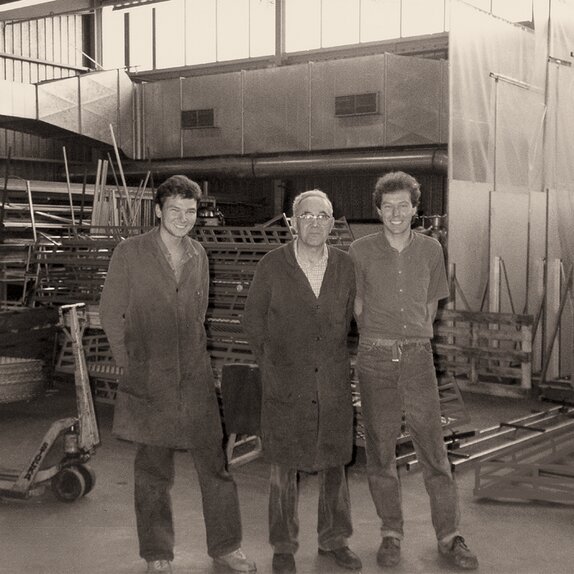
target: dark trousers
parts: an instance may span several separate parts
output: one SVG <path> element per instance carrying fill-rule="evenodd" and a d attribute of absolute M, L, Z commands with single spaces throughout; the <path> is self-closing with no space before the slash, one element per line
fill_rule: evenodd
<path fill-rule="evenodd" d="M 432 521 L 438 541 L 445 542 L 457 535 L 460 517 L 457 488 L 451 471 L 443 436 L 440 401 L 430 342 L 405 346 L 399 361 L 393 360 L 392 348 L 373 340 L 367 341 L 360 339 L 357 362 L 366 439 L 367 471 L 371 494 L 378 514 L 382 522 L 382 535 L 403 539 L 403 520 L 400 479 L 397 471 L 395 450 L 404 411 L 406 421 L 421 468 L 426 489 L 430 499 Z"/>
<path fill-rule="evenodd" d="M 324 550 L 333 550 L 347 545 L 347 540 L 352 534 L 350 499 L 344 466 L 339 466 L 318 471 L 319 489 L 318 516 L 317 530 L 319 547 Z M 272 463 L 270 481 L 269 516 L 269 540 L 275 553 L 295 553 L 298 548 L 299 521 L 298 516 L 298 470 Z"/>
<path fill-rule="evenodd" d="M 173 561 L 174 533 L 171 497 L 170 493 L 174 480 L 174 449 L 140 444 L 137 449 L 134 466 L 135 484 L 135 509 L 140 552 L 140 556 L 148 561 L 164 559 Z M 242 537 L 240 511 L 236 486 L 232 476 L 226 471 L 223 449 L 195 449 L 191 452 L 198 477 L 202 496 L 203 512 L 206 530 L 208 554 L 212 557 L 222 556 L 240 547 Z"/>

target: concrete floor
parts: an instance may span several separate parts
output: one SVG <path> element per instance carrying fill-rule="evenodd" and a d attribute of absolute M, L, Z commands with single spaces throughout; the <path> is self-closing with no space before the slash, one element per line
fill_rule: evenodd
<path fill-rule="evenodd" d="M 90 494 L 71 504 L 56 501 L 50 490 L 27 501 L 0 499 L 0 574 L 66 574 L 143 573 L 146 565 L 138 556 L 132 504 L 132 470 L 133 446 L 111 437 L 112 406 L 97 404 L 102 444 L 90 462 L 97 476 L 96 486 Z M 469 545 L 479 555 L 481 572 L 491 574 L 570 574 L 573 570 L 574 510 L 572 506 L 547 503 L 476 501 L 472 493 L 474 473 L 469 469 L 457 472 L 462 511 L 462 531 Z M 65 388 L 33 402 L 0 405 L 0 465 L 5 468 L 23 468 L 53 420 L 75 415 L 74 395 Z M 215 566 L 206 554 L 200 497 L 192 462 L 184 452 L 177 459 L 177 476 L 173 492 L 176 526 L 176 553 L 174 568 L 177 573 L 225 573 L 225 569 Z M 403 498 L 406 531 L 401 565 L 392 570 L 398 574 L 429 574 L 453 570 L 438 559 L 427 499 L 420 472 L 403 472 Z M 267 466 L 261 459 L 232 470 L 238 485 L 242 510 L 245 550 L 257 563 L 259 573 L 270 573 L 272 553 L 267 541 Z M 348 468 L 355 532 L 349 546 L 363 559 L 363 574 L 379 572 L 375 557 L 379 542 L 379 525 L 369 494 L 362 451 L 358 452 L 357 460 Z M 343 572 L 327 559 L 317 556 L 316 533 L 317 490 L 315 476 L 306 475 L 301 479 L 300 500 L 300 549 L 296 556 L 298 572 L 302 574 Z M 464 395 L 472 418 L 471 428 L 483 428 L 551 406 L 533 401 Z"/>

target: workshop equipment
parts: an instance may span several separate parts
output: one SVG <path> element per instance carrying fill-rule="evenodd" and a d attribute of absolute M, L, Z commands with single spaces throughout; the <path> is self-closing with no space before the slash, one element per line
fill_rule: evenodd
<path fill-rule="evenodd" d="M 554 425 L 547 428 L 512 425 L 519 431 L 525 431 L 514 440 L 485 456 L 479 462 L 475 469 L 475 480 L 474 495 L 481 498 L 521 499 L 543 501 L 566 504 L 574 504 L 574 409 L 562 408 Z"/>
<path fill-rule="evenodd" d="M 95 484 L 95 474 L 87 464 L 100 441 L 82 344 L 82 338 L 85 322 L 85 306 L 82 302 L 59 307 L 60 326 L 71 341 L 75 363 L 75 389 L 78 416 L 57 420 L 52 424 L 28 463 L 21 472 L 0 470 L 0 497 L 27 499 L 33 494 L 40 494 L 49 482 L 55 495 L 61 501 L 72 502 L 90 492 Z M 63 456 L 57 463 L 44 468 L 45 460 L 57 441 L 63 443 Z"/>
<path fill-rule="evenodd" d="M 474 431 L 455 433 L 454 437 L 444 436 L 453 472 L 462 467 L 474 466 L 475 474 L 474 495 L 481 498 L 514 498 L 566 503 L 574 503 L 574 408 L 558 406 L 539 411 L 510 421 L 504 421 L 494 426 Z M 415 454 L 402 459 L 407 470 L 415 470 L 419 464 Z"/>
<path fill-rule="evenodd" d="M 217 226 L 225 224 L 224 216 L 217 206 L 216 199 L 210 196 L 204 196 L 199 200 L 197 214 L 197 225 L 202 226 Z"/>
<path fill-rule="evenodd" d="M 227 437 L 226 452 L 229 467 L 244 464 L 262 455 L 262 447 L 260 427 L 262 384 L 260 370 L 256 364 L 238 363 L 228 363 L 223 365 L 221 379 L 221 398 L 224 426 Z"/>

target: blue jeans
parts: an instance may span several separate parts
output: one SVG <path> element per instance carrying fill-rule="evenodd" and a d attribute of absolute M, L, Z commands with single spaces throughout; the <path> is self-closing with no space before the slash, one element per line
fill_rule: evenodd
<path fill-rule="evenodd" d="M 333 550 L 347 545 L 347 539 L 352 533 L 350 500 L 344 465 L 318 471 L 319 489 L 318 516 L 317 530 L 319 547 L 324 550 Z M 278 464 L 271 464 L 269 510 L 269 540 L 275 553 L 288 553 L 293 554 L 297 551 L 299 526 L 298 513 L 298 471 Z"/>
<path fill-rule="evenodd" d="M 382 536 L 392 536 L 403 539 L 403 522 L 400 481 L 396 465 L 396 442 L 400 433 L 403 413 L 423 474 L 425 486 L 430 499 L 432 521 L 438 541 L 445 542 L 458 534 L 459 512 L 457 488 L 451 471 L 443 436 L 438 388 L 430 341 L 403 344 L 399 353 L 385 342 L 373 339 L 359 341 L 357 364 L 366 443 L 367 469 L 370 490 L 378 515 L 382 522 Z"/>
<path fill-rule="evenodd" d="M 170 491 L 174 481 L 174 449 L 140 444 L 137 449 L 134 466 L 135 484 L 135 509 L 140 552 L 140 556 L 147 561 L 160 560 L 173 560 L 174 532 Z M 198 477 L 202 496 L 203 512 L 206 530 L 208 553 L 211 557 L 218 557 L 233 551 L 240 547 L 242 537 L 240 511 L 236 486 L 232 477 L 226 470 L 223 449 L 200 449 L 191 450 Z"/>

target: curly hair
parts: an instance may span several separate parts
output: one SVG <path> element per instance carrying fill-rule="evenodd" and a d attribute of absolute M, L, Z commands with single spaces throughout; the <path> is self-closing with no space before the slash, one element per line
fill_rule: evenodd
<path fill-rule="evenodd" d="M 376 208 L 380 209 L 382 201 L 382 196 L 385 194 L 402 191 L 409 191 L 411 198 L 411 204 L 416 207 L 419 203 L 421 194 L 420 185 L 416 179 L 407 173 L 400 171 L 394 171 L 386 174 L 377 180 L 373 194 L 373 201 Z"/>
<path fill-rule="evenodd" d="M 154 200 L 157 205 L 162 208 L 165 201 L 168 197 L 180 196 L 186 199 L 195 199 L 198 203 L 203 194 L 200 185 L 183 175 L 173 175 L 167 179 L 157 188 Z"/>

